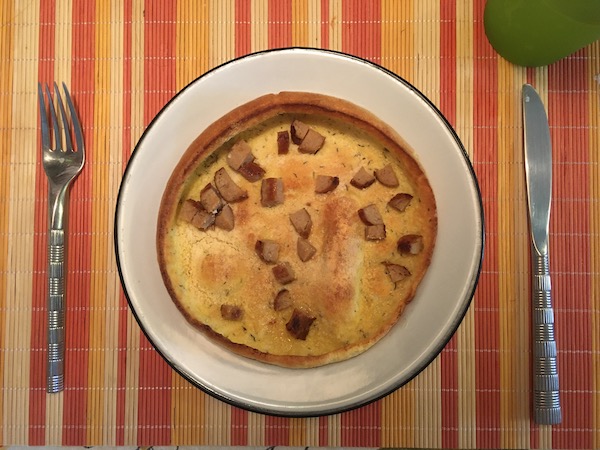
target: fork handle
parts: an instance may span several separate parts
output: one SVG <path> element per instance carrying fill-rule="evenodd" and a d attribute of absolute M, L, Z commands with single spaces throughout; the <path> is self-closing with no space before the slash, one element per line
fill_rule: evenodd
<path fill-rule="evenodd" d="M 557 368 L 557 350 L 554 332 L 554 315 L 552 303 L 552 293 L 548 253 L 540 254 L 536 249 L 532 247 L 532 276 L 533 364 L 533 395 L 534 421 L 539 424 L 559 424 L 562 419 L 559 390 L 559 380 Z"/>
<path fill-rule="evenodd" d="M 64 353 L 65 349 L 64 304 L 65 244 L 65 235 L 63 229 L 50 228 L 49 233 L 48 274 L 48 342 L 47 393 L 56 393 L 64 390 Z"/>

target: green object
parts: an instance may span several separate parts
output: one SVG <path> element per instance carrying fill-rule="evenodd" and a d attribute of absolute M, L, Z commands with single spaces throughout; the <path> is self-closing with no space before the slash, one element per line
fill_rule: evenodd
<path fill-rule="evenodd" d="M 484 12 L 484 24 L 487 37 L 493 48 L 505 59 L 517 65 L 532 67 L 548 65 L 579 50 L 600 38 L 600 0 L 487 0 Z"/>

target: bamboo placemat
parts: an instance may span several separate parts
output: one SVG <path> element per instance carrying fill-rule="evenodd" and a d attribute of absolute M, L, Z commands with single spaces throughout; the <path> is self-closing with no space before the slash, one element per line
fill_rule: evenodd
<path fill-rule="evenodd" d="M 513 66 L 496 55 L 485 38 L 482 20 L 484 1 L 434 0 L 223 0 L 201 1 L 3 0 L 0 11 L 0 445 L 243 445 L 380 446 L 468 448 L 600 448 L 600 226 L 599 115 L 600 47 L 597 43 L 549 67 L 526 69 Z M 429 97 L 453 124 L 468 151 L 481 185 L 486 221 L 485 259 L 478 289 L 462 325 L 439 357 L 410 384 L 377 402 L 354 411 L 322 418 L 290 419 L 252 414 L 212 399 L 177 375 L 153 350 L 130 313 L 119 283 L 113 248 L 113 217 L 118 188 L 126 163 L 146 124 L 179 89 L 212 67 L 251 52 L 290 45 L 334 49 L 374 61 L 408 80 Z M 536 426 L 530 422 L 529 267 L 521 135 L 520 86 L 529 81 L 538 88 L 548 108 L 554 148 L 554 198 L 551 226 L 552 265 L 564 422 L 559 426 Z M 36 82 L 66 81 L 76 101 L 85 128 L 88 162 L 72 189 L 68 281 L 66 390 L 57 396 L 45 394 L 46 181 L 40 161 Z"/>

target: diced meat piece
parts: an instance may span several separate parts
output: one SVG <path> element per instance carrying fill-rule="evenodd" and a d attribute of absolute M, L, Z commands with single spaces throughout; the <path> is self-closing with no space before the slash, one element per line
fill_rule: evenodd
<path fill-rule="evenodd" d="M 196 214 L 203 209 L 201 203 L 195 200 L 191 199 L 186 199 L 181 206 L 179 213 L 179 218 L 186 222 L 191 222 Z"/>
<path fill-rule="evenodd" d="M 281 131 L 277 133 L 278 154 L 287 154 L 289 151 L 290 139 L 289 132 L 287 131 Z"/>
<path fill-rule="evenodd" d="M 358 214 L 361 220 L 367 225 L 381 225 L 384 223 L 382 217 L 377 208 L 375 204 L 371 204 L 363 208 L 358 211 Z"/>
<path fill-rule="evenodd" d="M 224 200 L 231 203 L 240 201 L 248 198 L 248 192 L 236 184 L 231 178 L 225 168 L 220 168 L 215 174 L 214 179 L 215 185 L 219 193 Z"/>
<path fill-rule="evenodd" d="M 395 173 L 391 164 L 389 164 L 381 169 L 375 170 L 374 174 L 377 180 L 382 184 L 388 187 L 398 187 L 399 183 L 398 179 Z"/>
<path fill-rule="evenodd" d="M 238 170 L 238 171 L 245 179 L 251 182 L 255 182 L 262 178 L 265 174 L 265 170 L 261 167 L 254 161 L 243 163 Z"/>
<path fill-rule="evenodd" d="M 233 321 L 237 321 L 242 319 L 243 315 L 243 309 L 236 305 L 226 304 L 222 304 L 220 308 L 221 315 L 223 319 Z"/>
<path fill-rule="evenodd" d="M 291 222 L 297 233 L 305 239 L 309 237 L 312 227 L 312 221 L 310 216 L 308 212 L 305 208 L 303 208 L 289 215 Z"/>
<path fill-rule="evenodd" d="M 412 200 L 413 196 L 407 193 L 399 193 L 394 196 L 388 203 L 389 206 L 401 212 L 403 212 L 408 206 Z"/>
<path fill-rule="evenodd" d="M 273 267 L 272 270 L 276 280 L 280 283 L 285 285 L 295 280 L 296 279 L 295 274 L 291 266 L 288 262 L 283 262 Z"/>
<path fill-rule="evenodd" d="M 251 147 L 244 141 L 237 141 L 232 147 L 227 157 L 227 163 L 234 171 L 238 171 L 241 166 L 246 163 L 254 160 L 254 156 Z"/>
<path fill-rule="evenodd" d="M 298 256 L 301 261 L 305 262 L 311 259 L 316 253 L 316 248 L 307 240 L 301 237 L 299 237 L 297 241 L 297 252 Z"/>
<path fill-rule="evenodd" d="M 413 234 L 408 234 L 410 235 L 405 235 L 400 238 L 397 243 L 397 248 L 401 255 L 414 255 L 418 254 L 422 251 L 424 247 L 423 238 L 421 235 Z"/>
<path fill-rule="evenodd" d="M 386 235 L 386 230 L 384 224 L 379 224 L 375 225 L 369 225 L 365 227 L 365 239 L 370 241 L 381 240 L 385 239 Z"/>
<path fill-rule="evenodd" d="M 265 240 L 257 240 L 255 246 L 255 250 L 260 258 L 265 262 L 271 264 L 276 264 L 279 258 L 279 245 L 276 241 L 269 240 L 263 239 Z"/>
<path fill-rule="evenodd" d="M 215 216 L 211 213 L 204 210 L 201 203 L 191 199 L 187 199 L 183 204 L 180 210 L 180 218 L 185 221 L 188 222 L 200 230 L 205 230 L 214 224 Z"/>
<path fill-rule="evenodd" d="M 205 210 L 214 214 L 218 211 L 223 207 L 224 203 L 222 199 L 213 185 L 209 182 L 200 193 L 200 202 Z"/>
<path fill-rule="evenodd" d="M 283 203 L 284 199 L 283 182 L 281 178 L 266 178 L 262 180 L 261 191 L 261 202 L 262 206 L 268 207 L 272 207 Z"/>
<path fill-rule="evenodd" d="M 325 137 L 320 134 L 313 129 L 309 129 L 301 143 L 298 148 L 299 152 L 304 153 L 310 154 L 314 154 L 321 149 L 325 141 Z"/>
<path fill-rule="evenodd" d="M 215 220 L 215 215 L 209 212 L 202 210 L 197 213 L 192 220 L 191 224 L 195 226 L 201 230 L 206 230 L 214 224 Z"/>
<path fill-rule="evenodd" d="M 360 189 L 364 189 L 372 185 L 376 180 L 375 176 L 371 173 L 367 172 L 362 166 L 361 168 L 353 177 L 350 182 L 353 186 Z"/>
<path fill-rule="evenodd" d="M 401 281 L 411 275 L 410 271 L 404 266 L 386 261 L 384 263 L 386 272 L 389 276 L 391 281 L 394 283 Z"/>
<path fill-rule="evenodd" d="M 288 308 L 292 306 L 292 298 L 290 292 L 286 289 L 281 289 L 276 295 L 274 300 L 273 307 L 275 311 L 280 311 Z"/>
<path fill-rule="evenodd" d="M 286 328 L 291 335 L 296 339 L 305 340 L 312 325 L 316 318 L 309 315 L 295 308 L 290 319 L 286 325 Z"/>
<path fill-rule="evenodd" d="M 235 221 L 233 211 L 229 204 L 225 204 L 221 210 L 217 214 L 215 218 L 215 226 L 219 228 L 227 231 L 231 231 L 235 225 Z"/>
<path fill-rule="evenodd" d="M 306 124 L 298 120 L 294 120 L 291 125 L 290 132 L 291 130 L 291 138 L 293 143 L 297 145 L 301 144 L 302 141 L 308 132 L 309 128 Z"/>
<path fill-rule="evenodd" d="M 321 194 L 330 192 L 334 190 L 339 184 L 339 178 L 336 176 L 321 175 L 317 175 L 315 179 L 315 193 L 319 193 Z"/>

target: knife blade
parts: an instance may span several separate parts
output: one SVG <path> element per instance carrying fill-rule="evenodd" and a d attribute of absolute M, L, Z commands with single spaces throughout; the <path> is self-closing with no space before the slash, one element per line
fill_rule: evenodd
<path fill-rule="evenodd" d="M 545 108 L 543 103 L 535 89 L 530 84 L 525 84 L 522 89 L 522 98 L 524 129 L 524 153 L 528 208 L 531 239 L 531 264 L 532 280 L 531 287 L 533 340 L 533 359 L 532 363 L 533 377 L 533 410 L 535 422 L 539 424 L 559 424 L 562 420 L 557 363 L 557 349 L 554 330 L 554 319 L 549 258 L 549 222 L 551 206 L 552 178 L 552 153 L 550 132 Z"/>

